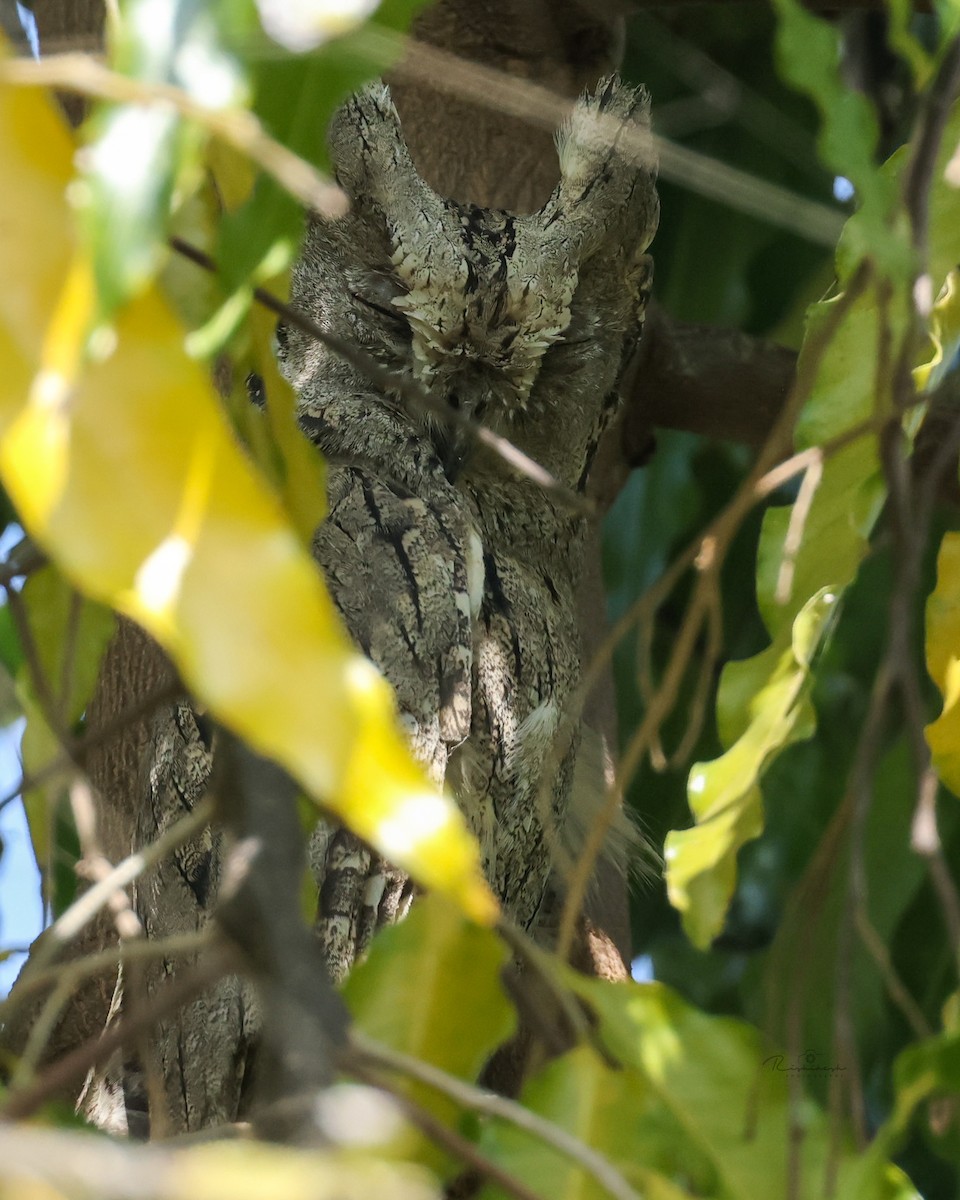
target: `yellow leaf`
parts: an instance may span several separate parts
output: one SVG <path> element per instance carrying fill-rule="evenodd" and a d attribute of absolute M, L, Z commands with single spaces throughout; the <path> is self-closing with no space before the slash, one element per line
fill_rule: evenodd
<path fill-rule="evenodd" d="M 39 92 L 0 88 L 0 255 L 4 284 L 0 298 L 0 341 L 5 368 L 0 384 L 0 477 L 35 538 L 80 589 L 135 618 L 172 654 L 188 687 L 225 723 L 296 776 L 313 796 L 424 885 L 447 893 L 478 921 L 493 921 L 497 906 L 479 871 L 479 851 L 454 803 L 434 790 L 412 761 L 396 725 L 392 695 L 386 682 L 351 645 L 313 563 L 274 495 L 239 448 L 203 370 L 183 353 L 183 331 L 154 288 L 118 311 L 113 328 L 89 331 L 93 302 L 91 265 L 73 242 L 71 211 L 65 199 L 74 147 L 56 114 Z"/>
<path fill-rule="evenodd" d="M 942 780 L 955 794 L 960 795 L 960 533 L 945 533 L 938 555 L 936 588 L 929 598 L 926 607 L 926 654 L 928 670 L 944 697 L 943 712 L 925 731 L 935 765 Z"/>

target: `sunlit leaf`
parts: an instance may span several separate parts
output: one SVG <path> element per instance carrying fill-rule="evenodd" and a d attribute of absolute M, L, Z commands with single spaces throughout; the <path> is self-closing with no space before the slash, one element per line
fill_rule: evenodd
<path fill-rule="evenodd" d="M 960 272 L 952 270 L 948 275 L 933 309 L 930 334 L 933 350 L 930 360 L 914 370 L 914 379 L 919 390 L 931 390 L 940 384 L 945 376 L 953 367 L 960 345 Z"/>
<path fill-rule="evenodd" d="M 428 1172 L 411 1164 L 378 1161 L 373 1155 L 319 1154 L 260 1144 L 248 1145 L 226 1142 L 186 1151 L 175 1163 L 169 1200 L 261 1200 L 266 1195 L 282 1196 L 287 1200 L 368 1200 L 372 1197 L 389 1197 L 393 1200 L 439 1200 L 439 1190 Z"/>
<path fill-rule="evenodd" d="M 960 533 L 948 533 L 943 536 L 938 557 L 936 588 L 928 600 L 926 610 L 926 653 L 928 670 L 943 695 L 943 708 L 939 717 L 926 728 L 926 736 L 936 768 L 941 779 L 955 794 L 960 795 Z"/>
<path fill-rule="evenodd" d="M 819 596 L 839 597 L 855 577 L 885 497 L 873 419 L 891 411 L 890 372 L 882 367 L 914 343 L 914 301 L 908 257 L 891 247 L 902 242 L 903 228 L 891 205 L 907 156 L 901 152 L 881 169 L 863 162 L 858 169 L 865 189 L 860 210 L 848 223 L 838 253 L 838 274 L 848 274 L 858 255 L 867 254 L 888 276 L 875 276 L 850 303 L 837 329 L 828 337 L 840 295 L 810 308 L 800 370 L 813 358 L 816 378 L 795 430 L 796 449 L 827 445 L 861 425 L 864 432 L 826 455 L 819 483 L 806 513 L 776 507 L 765 514 L 758 553 L 757 600 L 772 644 L 755 657 L 726 665 L 717 700 L 718 726 L 728 754 L 691 774 L 691 806 L 698 823 L 694 829 L 672 834 L 668 842 L 668 876 L 672 901 L 684 910 L 684 926 L 701 946 L 718 933 L 736 880 L 736 855 L 745 841 L 763 830 L 758 782 L 764 766 L 784 747 L 814 731 L 811 711 L 798 723 L 801 710 L 767 702 L 784 694 L 776 686 L 796 644 L 796 620 L 809 604 L 815 612 Z M 946 169 L 960 134 L 960 106 L 954 106 L 933 172 L 930 199 L 930 267 L 934 291 L 945 285 L 931 320 L 931 340 L 918 356 L 917 385 L 933 387 L 945 371 L 944 349 L 955 347 L 957 319 L 950 280 L 960 249 L 960 195 Z M 831 62 L 834 34 L 790 0 L 782 0 L 782 52 L 790 61 L 790 78 L 807 91 L 822 87 L 824 155 L 839 155 L 844 146 L 858 163 L 862 148 L 852 144 L 870 130 L 858 97 L 843 108 L 835 64 Z M 756 769 L 746 771 L 738 805 L 729 809 L 730 797 L 712 778 L 712 768 L 739 762 L 741 753 Z M 791 560 L 788 593 L 782 594 L 784 547 L 789 526 L 801 516 L 799 548 Z M 908 435 L 916 430 L 921 412 L 912 412 L 904 420 Z M 809 675 L 809 666 L 798 662 L 797 684 Z M 705 813 L 713 823 L 712 831 L 699 828 Z M 798 701 L 808 689 L 796 687 Z"/>
<path fill-rule="evenodd" d="M 114 325 L 87 341 L 95 306 L 90 264 L 70 247 L 70 214 L 64 198 L 72 154 L 70 139 L 42 95 L 5 89 L 0 94 L 0 256 L 7 285 L 0 303 L 0 342 L 9 366 L 0 385 L 0 475 L 31 533 L 79 588 L 133 617 L 171 653 L 186 683 L 223 721 L 285 767 L 359 834 L 429 887 L 448 893 L 481 922 L 491 920 L 497 907 L 480 873 L 478 848 L 454 804 L 431 788 L 412 762 L 396 725 L 392 697 L 386 682 L 350 644 L 314 566 L 273 495 L 239 450 L 202 370 L 182 354 L 182 331 L 155 290 L 148 290 L 118 311 Z"/>
<path fill-rule="evenodd" d="M 762 832 L 762 801 L 759 786 L 760 775 L 770 755 L 792 742 L 812 735 L 815 722 L 808 695 L 812 660 L 833 615 L 836 597 L 831 591 L 821 591 L 800 611 L 794 621 L 792 645 L 781 656 L 767 683 L 749 700 L 749 726 L 723 757 L 693 766 L 688 781 L 688 800 L 697 824 L 691 829 L 671 832 L 666 839 L 665 856 L 669 898 L 683 916 L 685 930 L 695 945 L 705 948 L 720 931 L 736 881 L 736 854 L 744 843 Z"/>

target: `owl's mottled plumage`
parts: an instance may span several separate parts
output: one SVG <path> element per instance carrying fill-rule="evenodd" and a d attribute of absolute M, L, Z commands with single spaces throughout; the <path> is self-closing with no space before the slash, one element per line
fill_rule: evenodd
<path fill-rule="evenodd" d="M 400 389 L 378 388 L 364 371 L 290 325 L 277 329 L 280 366 L 298 394 L 300 424 L 328 460 L 328 516 L 315 534 L 314 554 L 353 639 L 392 683 L 411 748 L 432 779 L 452 792 L 481 842 L 485 872 L 511 918 L 534 927 L 550 875 L 551 839 L 562 828 L 574 778 L 578 736 L 558 764 L 554 738 L 582 671 L 574 599 L 582 567 L 584 520 L 564 501 L 514 472 L 501 458 Z M 292 303 L 329 334 L 346 341 L 398 381 L 410 381 L 437 401 L 509 438 L 571 491 L 583 492 L 601 433 L 617 407 L 619 382 L 638 338 L 652 270 L 646 253 L 658 216 L 647 94 L 608 80 L 579 103 L 557 142 L 562 179 L 541 212 L 526 215 L 486 210 L 442 199 L 422 181 L 411 162 L 389 92 L 382 84 L 369 87 L 345 105 L 331 127 L 332 156 L 352 210 L 337 222 L 310 219 L 292 285 Z M 317 927 L 334 978 L 343 977 L 380 925 L 402 917 L 412 898 L 411 882 L 344 829 L 320 825 L 310 846 L 319 892 Z M 205 784 L 210 765 L 206 747 L 187 744 L 188 708 L 158 723 L 151 787 L 152 804 L 176 809 Z M 203 910 L 206 889 L 216 881 L 218 846 L 188 846 L 170 868 Z M 223 1000 L 244 1016 L 246 994 L 224 981 Z"/>
<path fill-rule="evenodd" d="M 437 783 L 447 783 L 481 841 L 486 873 L 510 915 L 526 927 L 535 923 L 549 871 L 551 834 L 563 824 L 577 745 L 557 768 L 553 736 L 581 672 L 574 597 L 581 569 L 583 521 L 562 503 L 414 400 L 376 389 L 362 371 L 293 327 L 280 330 L 281 367 L 298 392 L 301 423 L 330 461 L 330 514 L 317 535 L 314 552 L 353 637 L 393 684 L 414 752 Z M 657 219 L 646 95 L 609 81 L 578 105 L 558 144 L 562 179 L 541 212 L 521 216 L 454 203 L 433 193 L 413 167 L 388 90 L 377 84 L 351 100 L 336 117 L 330 137 L 339 180 L 351 199 L 351 214 L 336 223 L 312 219 L 293 281 L 292 302 L 332 335 L 351 342 L 400 380 L 411 380 L 443 403 L 510 438 L 570 489 L 582 491 L 601 432 L 618 404 L 618 379 L 638 335 L 650 277 L 649 245 Z M 357 925 L 319 911 L 319 927 L 336 973 L 347 969 L 375 926 L 403 908 L 396 873 L 381 890 L 381 867 L 356 845 L 340 907 L 356 907 Z M 537 799 L 545 772 L 553 772 L 552 813 L 540 813 Z M 390 912 L 368 911 L 387 900 Z"/>

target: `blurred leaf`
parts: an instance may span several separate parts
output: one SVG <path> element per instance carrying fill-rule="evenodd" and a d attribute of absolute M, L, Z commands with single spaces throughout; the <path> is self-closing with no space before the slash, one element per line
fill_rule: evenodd
<path fill-rule="evenodd" d="M 16 676 L 23 661 L 23 651 L 8 607 L 5 603 L 0 606 L 0 662 L 10 676 Z"/>
<path fill-rule="evenodd" d="M 344 997 L 356 1024 L 365 1034 L 381 1043 L 432 1064 L 457 1077 L 473 1082 L 495 1049 L 515 1033 L 516 1015 L 504 992 L 499 976 L 510 958 L 502 941 L 492 933 L 464 920 L 458 911 L 437 895 L 420 898 L 402 923 L 383 929 L 375 939 L 369 957 L 352 971 L 344 986 Z M 418 1102 L 449 1122 L 454 1119 L 458 1106 L 426 1086 L 411 1084 L 408 1089 Z"/>
<path fill-rule="evenodd" d="M 378 1161 L 375 1156 L 309 1152 L 257 1143 L 228 1142 L 187 1150 L 175 1164 L 169 1200 L 261 1200 L 265 1195 L 280 1196 L 285 1200 L 367 1200 L 373 1197 L 395 1200 L 439 1200 L 440 1193 L 432 1177 L 423 1169 L 411 1164 Z"/>
<path fill-rule="evenodd" d="M 887 33 L 888 40 L 892 49 L 898 53 L 910 67 L 915 87 L 919 90 L 928 85 L 933 67 L 933 60 L 911 29 L 911 22 L 914 15 L 914 7 L 910 0 L 887 0 L 886 9 L 889 23 Z"/>
<path fill-rule="evenodd" d="M 894 1070 L 895 1100 L 893 1110 L 886 1124 L 878 1133 L 877 1141 L 891 1152 L 899 1148 L 911 1124 L 922 1112 L 928 1141 L 941 1156 L 960 1166 L 960 1034 L 955 1030 L 916 1043 L 908 1047 L 898 1058 Z"/>
<path fill-rule="evenodd" d="M 516 1017 L 498 976 L 510 958 L 502 941 L 492 933 L 466 921 L 456 909 L 437 895 L 420 898 L 402 923 L 385 928 L 377 937 L 367 959 L 356 967 L 344 985 L 344 996 L 355 1022 L 369 1036 L 393 1048 L 423 1059 L 461 1078 L 474 1079 L 494 1049 L 514 1033 Z"/>
<path fill-rule="evenodd" d="M 0 607 L 0 726 L 6 726 L 19 717 L 23 713 L 14 682 L 23 660 L 22 649 L 7 605 L 3 603 Z"/>
<path fill-rule="evenodd" d="M 0 305 L 0 345 L 7 368 L 0 393 L 0 475 L 31 533 L 78 587 L 136 619 L 173 656 L 190 691 L 253 746 L 280 762 L 335 814 L 397 864 L 428 886 L 452 896 L 480 921 L 492 921 L 497 907 L 480 873 L 479 850 L 454 804 L 431 788 L 411 760 L 396 723 L 392 695 L 386 682 L 351 645 L 309 557 L 273 495 L 238 449 L 202 370 L 183 355 L 181 330 L 155 291 L 147 291 L 118 312 L 110 339 L 94 338 L 97 355 L 88 354 L 87 336 L 94 310 L 91 267 L 70 245 L 70 215 L 64 197 L 72 155 L 69 137 L 41 94 L 5 88 L 0 93 L 0 256 L 7 283 Z"/>
<path fill-rule="evenodd" d="M 257 0 L 257 7 L 265 30 L 269 36 L 289 50 L 299 52 L 311 49 L 330 39 L 347 33 L 375 11 L 381 0 L 337 0 L 333 4 L 326 0 L 310 3 L 291 4 L 278 0 Z"/>
<path fill-rule="evenodd" d="M 68 729 L 79 719 L 93 690 L 98 675 L 102 653 L 114 630 L 114 616 L 109 610 L 82 597 L 54 566 L 49 565 L 32 573 L 21 590 L 40 669 L 47 683 L 63 723 Z M 21 670 L 21 679 L 27 682 L 25 663 Z"/>
<path fill-rule="evenodd" d="M 440 1200 L 440 1192 L 431 1174 L 418 1166 L 384 1161 L 374 1155 L 356 1156 L 347 1152 L 301 1150 L 252 1141 L 224 1141 L 175 1150 L 158 1145 L 140 1146 L 85 1134 L 21 1126 L 0 1136 L 0 1194 L 6 1200 L 47 1200 L 47 1196 L 79 1200 L 95 1195 L 100 1200 L 126 1200 L 149 1178 L 149 1195 L 157 1200 L 262 1200 L 263 1196 L 293 1200 Z"/>
<path fill-rule="evenodd" d="M 121 301 L 145 287 L 159 264 L 173 188 L 188 159 L 195 157 L 203 135 L 196 126 L 187 124 L 171 106 L 155 103 L 143 105 L 102 105 L 89 120 L 86 131 L 89 142 L 83 153 L 84 181 L 78 190 L 83 226 L 90 244 L 101 314 L 105 319 Z M 241 104 L 247 91 L 240 65 L 222 43 L 217 14 L 223 6 L 192 0 L 174 0 L 160 5 L 153 0 L 130 0 L 125 6 L 111 50 L 111 65 L 123 74 L 150 84 L 168 84 L 180 88 L 204 108 L 220 109 Z"/>

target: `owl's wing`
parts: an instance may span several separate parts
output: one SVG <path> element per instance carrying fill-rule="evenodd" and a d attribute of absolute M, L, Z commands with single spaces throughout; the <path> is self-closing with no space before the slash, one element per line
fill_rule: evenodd
<path fill-rule="evenodd" d="M 323 571 L 331 595 L 353 639 L 395 689 L 402 724 L 414 755 L 437 787 L 444 783 L 449 753 L 471 732 L 472 616 L 462 514 L 455 505 L 435 504 L 359 467 L 331 467 L 328 479 L 330 512 L 315 536 L 314 554 Z M 321 829 L 310 850 L 320 889 L 318 928 L 333 975 L 340 978 L 364 951 L 376 929 L 403 916 L 413 895 L 410 881 L 346 830 Z"/>

